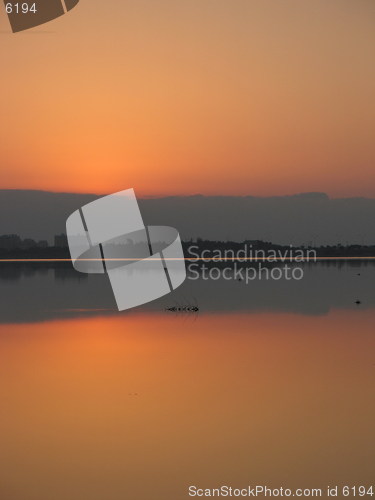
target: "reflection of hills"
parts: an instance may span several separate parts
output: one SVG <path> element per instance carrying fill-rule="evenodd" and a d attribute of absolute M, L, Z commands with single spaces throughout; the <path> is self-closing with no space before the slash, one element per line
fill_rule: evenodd
<path fill-rule="evenodd" d="M 303 265 L 305 276 L 301 281 L 271 280 L 255 280 L 248 284 L 234 280 L 220 280 L 188 279 L 174 293 L 123 314 L 125 320 L 127 314 L 136 314 L 140 312 L 157 312 L 169 315 L 177 321 L 182 320 L 181 315 L 165 312 L 165 308 L 178 305 L 199 305 L 200 314 L 215 312 L 242 312 L 247 313 L 263 311 L 268 313 L 273 311 L 317 315 L 326 314 L 332 309 L 360 309 L 375 308 L 375 261 L 330 261 L 321 263 L 311 263 Z M 62 267 L 57 270 L 42 266 L 23 266 L 4 264 L 0 266 L 0 321 L 4 323 L 11 322 L 22 322 L 74 317 L 85 315 L 119 314 L 116 309 L 112 290 L 108 278 L 104 275 L 87 275 L 78 273 L 71 269 Z M 23 280 L 19 283 L 13 283 L 15 279 Z"/>
<path fill-rule="evenodd" d="M 54 272 L 54 276 L 55 280 L 60 281 L 74 280 L 75 281 L 87 280 L 88 278 L 88 274 L 84 273 L 77 272 L 73 267 L 61 266 L 55 266 L 53 270 Z"/>
<path fill-rule="evenodd" d="M 73 280 L 78 281 L 87 279 L 88 275 L 84 273 L 79 273 L 72 267 L 70 263 L 53 264 L 43 263 L 0 263 L 0 280 L 7 281 L 17 281 L 23 278 L 41 276 L 46 276 L 51 271 L 53 271 L 55 280 L 65 281 L 66 280 Z"/>

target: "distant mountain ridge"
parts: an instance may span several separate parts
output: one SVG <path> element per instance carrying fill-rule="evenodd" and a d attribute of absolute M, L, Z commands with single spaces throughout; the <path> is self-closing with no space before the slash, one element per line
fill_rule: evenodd
<path fill-rule="evenodd" d="M 241 241 L 246 240 L 261 240 L 281 244 L 305 245 L 348 244 L 375 245 L 375 198 L 352 198 L 330 199 L 325 193 L 303 193 L 294 195 L 266 197 L 244 196 L 212 196 L 196 195 L 138 199 L 144 222 L 149 225 L 170 225 L 176 227 L 184 240 L 200 237 L 205 239 Z M 89 194 L 59 193 L 29 190 L 0 190 L 0 234 L 18 234 L 24 238 L 46 239 L 51 243 L 54 235 L 65 232 L 65 219 L 76 209 L 103 195 Z"/>

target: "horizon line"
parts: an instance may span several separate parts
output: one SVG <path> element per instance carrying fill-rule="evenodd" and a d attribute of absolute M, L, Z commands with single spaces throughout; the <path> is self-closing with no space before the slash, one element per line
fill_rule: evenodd
<path fill-rule="evenodd" d="M 375 260 L 375 256 L 316 256 L 313 258 L 307 258 L 307 260 L 300 261 L 301 257 L 275 257 L 270 261 L 264 257 L 242 257 L 204 258 L 169 258 L 165 257 L 164 261 L 181 261 L 198 262 L 202 261 L 207 263 L 212 262 L 216 263 L 223 262 L 233 262 L 237 261 L 241 262 L 248 261 L 261 261 L 270 263 L 277 262 L 291 262 L 295 261 L 303 263 L 310 262 L 314 262 L 318 260 Z M 0 259 L 0 263 L 24 263 L 31 262 L 29 263 L 56 262 L 72 262 L 72 259 L 50 259 Z M 138 258 L 108 258 L 104 261 L 115 262 L 137 262 L 145 259 L 144 257 Z M 104 260 L 100 258 L 75 259 L 74 262 L 101 262 Z M 153 258 L 148 256 L 147 261 L 158 261 L 161 259 L 157 257 Z"/>
<path fill-rule="evenodd" d="M 216 197 L 229 198 L 246 198 L 250 197 L 255 198 L 271 198 L 294 197 L 306 195 L 317 195 L 324 196 L 329 200 L 352 199 L 366 199 L 375 200 L 375 195 L 371 196 L 367 195 L 360 195 L 332 196 L 324 191 L 296 191 L 298 192 L 279 194 L 221 194 L 205 194 L 200 192 L 187 194 L 144 194 L 139 196 L 139 199 L 152 199 L 175 198 L 203 197 L 210 198 Z M 0 188 L 0 191 L 38 192 L 41 193 L 57 194 L 80 195 L 89 195 L 103 197 L 123 190 L 105 193 L 107 192 L 100 193 L 77 191 L 58 191 L 45 189 L 29 188 Z M 131 188 L 135 190 L 137 188 Z"/>

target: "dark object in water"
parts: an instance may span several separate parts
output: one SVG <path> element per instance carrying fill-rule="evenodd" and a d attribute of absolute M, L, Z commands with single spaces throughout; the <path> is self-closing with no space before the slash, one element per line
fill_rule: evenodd
<path fill-rule="evenodd" d="M 358 305 L 362 304 L 361 303 L 360 299 L 359 301 L 358 299 L 355 303 Z"/>
<path fill-rule="evenodd" d="M 175 312 L 197 312 L 199 311 L 199 307 L 197 306 L 171 306 L 173 307 L 168 307 L 165 309 L 166 311 Z"/>

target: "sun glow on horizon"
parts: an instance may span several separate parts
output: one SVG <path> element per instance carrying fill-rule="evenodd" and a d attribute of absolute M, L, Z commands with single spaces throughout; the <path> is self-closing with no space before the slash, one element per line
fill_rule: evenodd
<path fill-rule="evenodd" d="M 50 31 L 37 30 L 3 37 L 1 49 L 2 73 L 0 105 L 2 113 L 0 155 L 2 174 L 0 188 L 33 189 L 72 192 L 110 193 L 125 185 L 136 187 L 140 196 L 186 195 L 199 192 L 206 195 L 274 195 L 295 192 L 325 191 L 331 196 L 375 196 L 375 145 L 372 132 L 375 128 L 375 64 L 375 4 L 362 0 L 354 2 L 343 0 L 306 2 L 266 0 L 259 2 L 251 0 L 180 1 L 164 0 L 156 3 L 107 0 L 105 13 L 100 0 L 92 0 L 88 6 L 81 2 L 73 14 L 54 21 Z M 10 29 L 2 16 L 0 29 Z"/>

